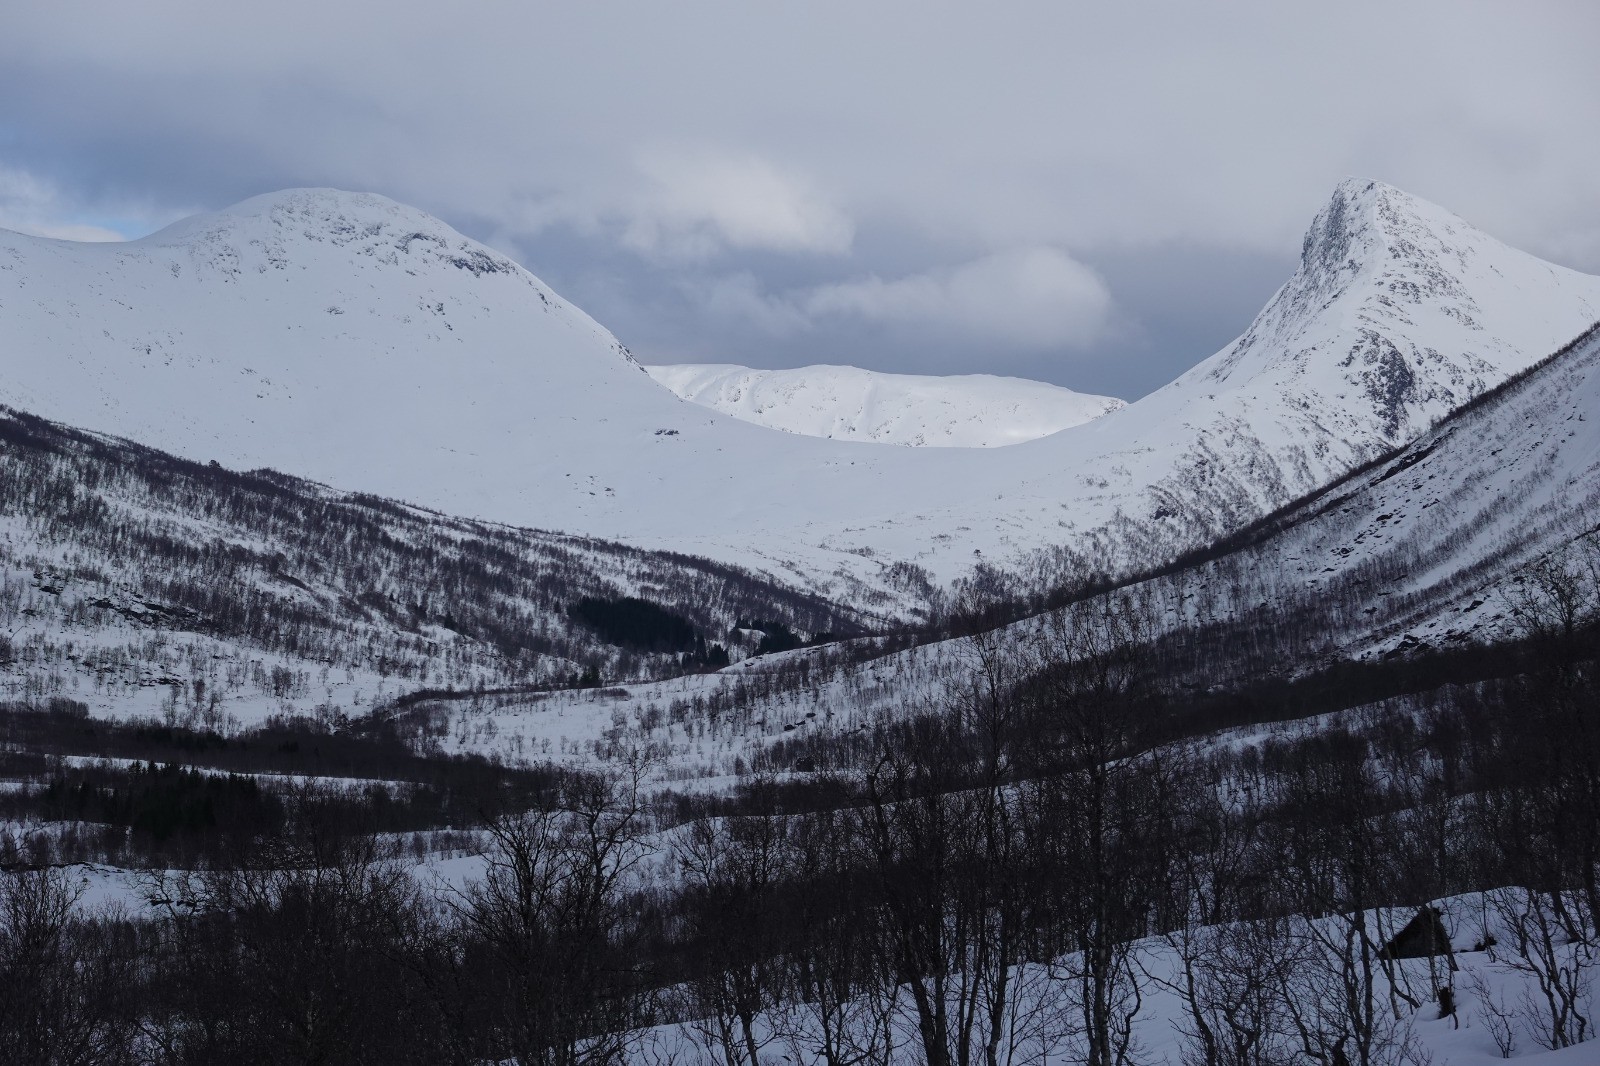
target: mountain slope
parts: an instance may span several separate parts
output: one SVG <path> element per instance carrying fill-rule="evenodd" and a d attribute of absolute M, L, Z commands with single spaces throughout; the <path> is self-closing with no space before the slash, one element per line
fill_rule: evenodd
<path fill-rule="evenodd" d="M 327 706 L 346 712 L 419 689 L 479 689 L 575 682 L 589 668 L 606 681 L 680 673 L 688 626 L 708 645 L 722 642 L 739 618 L 775 619 L 804 633 L 853 633 L 872 620 L 737 569 L 673 554 L 645 552 L 606 541 L 530 531 L 453 518 L 268 472 L 243 473 L 183 460 L 125 441 L 78 432 L 0 408 L 0 699 L 27 701 L 47 695 L 79 700 L 98 714 L 200 713 L 245 722 Z M 638 639 L 624 647 L 574 618 L 570 608 L 584 598 L 642 597 L 668 607 L 681 624 L 672 647 Z"/>
<path fill-rule="evenodd" d="M 1547 362 L 1453 415 L 1402 450 L 1256 527 L 1215 577 L 1223 610 L 1245 611 L 1264 598 L 1282 609 L 1295 602 L 1316 610 L 1338 649 L 1349 653 L 1502 639 L 1512 634 L 1507 599 L 1523 567 L 1600 532 L 1600 327 L 1599 322 Z"/>
<path fill-rule="evenodd" d="M 273 194 L 126 245 L 82 245 L 0 234 L 0 399 L 37 414 L 240 468 L 262 466 L 461 514 L 693 553 L 740 564 L 831 597 L 872 597 L 905 610 L 924 589 L 991 563 L 1048 583 L 1092 569 L 1126 570 L 1198 546 L 1346 473 L 1548 353 L 1600 316 L 1600 280 L 1547 265 L 1482 235 L 1445 211 L 1380 184 L 1345 182 L 1308 232 L 1299 270 L 1240 339 L 1160 392 L 1084 425 L 1003 449 L 883 448 L 770 431 L 682 402 L 651 380 L 610 335 L 515 265 L 424 215 L 378 197 L 318 190 Z"/>
<path fill-rule="evenodd" d="M 1193 692 L 1303 676 L 1330 664 L 1436 649 L 1472 648 L 1518 635 L 1510 620 L 1522 568 L 1581 540 L 1589 547 L 1581 566 L 1600 557 L 1600 328 L 1599 323 L 1543 364 L 1457 413 L 1408 446 L 1256 525 L 1178 570 L 1127 586 L 1119 593 L 1148 612 L 1163 680 Z M 881 654 L 869 640 L 748 660 L 730 670 L 629 686 L 597 707 L 592 693 L 509 696 L 482 704 L 436 703 L 426 711 L 446 724 L 459 749 L 507 755 L 558 734 L 572 742 L 571 758 L 583 760 L 609 745 L 663 751 L 675 766 L 726 774 L 739 765 L 784 769 L 817 746 L 841 752 L 884 722 L 925 709 L 953 678 L 980 665 L 968 641 L 958 638 Z M 1027 649 L 1047 619 L 1028 617 L 993 637 L 997 647 Z M 1233 707 L 1233 713 L 1291 717 L 1305 713 L 1291 699 L 1280 706 Z"/>
<path fill-rule="evenodd" d="M 755 424 L 800 435 L 922 447 L 995 447 L 1033 439 L 1090 421 L 1126 404 L 1113 398 L 1088 395 L 1040 382 L 988 375 L 931 376 L 890 374 L 843 366 L 812 366 L 768 371 L 720 363 L 646 366 L 651 377 L 684 399 Z"/>
<path fill-rule="evenodd" d="M 1238 340 L 1149 397 L 1063 437 L 1101 436 L 1102 493 L 1085 494 L 1083 511 L 1103 522 L 1086 537 L 1063 540 L 1094 545 L 1090 556 L 1130 552 L 1152 561 L 1199 540 L 1224 534 L 1414 437 L 1454 409 L 1524 369 L 1600 319 L 1600 280 L 1542 262 L 1496 241 L 1442 209 L 1378 183 L 1347 181 L 1339 187 L 1305 236 L 1300 267 Z"/>
<path fill-rule="evenodd" d="M 440 489 L 498 448 L 521 451 L 528 431 L 555 436 L 549 422 L 609 400 L 627 417 L 628 383 L 652 400 L 646 377 L 613 337 L 514 263 L 466 239 L 430 217 L 380 197 L 323 190 L 299 190 L 254 198 L 217 215 L 192 218 L 130 244 L 86 245 L 0 234 L 0 321 L 7 348 L 5 399 L 15 406 L 59 421 L 112 432 L 186 455 L 242 467 L 266 465 L 341 484 L 432 503 L 448 502 Z"/>

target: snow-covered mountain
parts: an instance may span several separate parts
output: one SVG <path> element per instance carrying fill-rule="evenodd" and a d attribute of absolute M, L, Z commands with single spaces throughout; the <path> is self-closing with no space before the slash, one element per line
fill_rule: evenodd
<path fill-rule="evenodd" d="M 1211 683 L 1237 683 L 1262 675 L 1282 679 L 1335 662 L 1501 641 L 1515 634 L 1510 607 L 1522 568 L 1578 541 L 1600 539 L 1600 329 L 1598 325 L 1549 361 L 1455 414 L 1407 447 L 1245 531 L 1192 565 L 1128 586 L 1121 593 L 1150 609 L 1154 631 L 1178 638 L 1160 659 L 1168 681 L 1201 661 Z M 459 749 L 508 757 L 558 737 L 583 740 L 564 750 L 580 762 L 620 729 L 627 745 L 664 752 L 676 766 L 727 774 L 739 761 L 754 766 L 776 745 L 797 740 L 849 738 L 930 705 L 950 679 L 977 665 L 965 639 L 906 648 L 887 655 L 851 654 L 852 644 L 748 660 L 727 671 L 629 685 L 604 697 L 578 691 L 527 697 L 513 694 L 486 705 L 439 704 Z M 1031 617 L 1008 626 L 998 644 L 1028 648 L 1043 620 Z M 750 728 L 718 732 L 713 722 L 736 703 Z M 704 715 L 712 739 L 692 714 L 677 722 L 665 709 L 691 706 Z"/>
<path fill-rule="evenodd" d="M 1386 460 L 1362 470 L 1253 529 L 1213 572 L 1191 580 L 1214 588 L 1211 610 L 1244 612 L 1265 601 L 1280 610 L 1297 603 L 1316 610 L 1337 654 L 1358 655 L 1401 648 L 1492 642 L 1514 635 L 1507 597 L 1524 567 L 1600 534 L 1600 328 L 1598 324 L 1548 362 L 1463 409 Z"/>
<path fill-rule="evenodd" d="M 343 488 L 374 492 L 454 513 L 695 553 L 760 569 L 827 595 L 905 596 L 927 578 L 949 581 L 984 560 L 1048 581 L 1089 569 L 1117 569 L 1173 555 L 1241 526 L 1415 436 L 1445 414 L 1557 348 L 1600 317 L 1600 282 L 1512 250 L 1439 208 L 1377 183 L 1342 183 L 1307 233 L 1300 268 L 1239 340 L 1157 393 L 1081 426 L 1006 448 L 886 448 L 772 431 L 683 402 L 654 382 L 611 335 L 516 265 L 425 215 L 379 197 L 315 189 L 273 194 L 124 245 L 87 245 L 0 234 L 0 401 L 37 414 L 235 467 L 270 466 Z"/>
<path fill-rule="evenodd" d="M 1125 711 L 1129 737 L 1103 766 L 1130 787 L 1089 815 L 1114 828 L 1158 802 L 1184 811 L 1106 852 L 1129 875 L 1067 885 L 1079 901 L 1136 895 L 1126 937 L 1151 913 L 1217 912 L 1241 938 L 1184 926 L 1133 946 L 1117 997 L 1143 1017 L 1133 1039 L 1177 1054 L 1181 992 L 1220 950 L 1297 963 L 1266 1009 L 1325 1014 L 1272 1036 L 1284 1053 L 1354 1046 L 1352 1019 L 1392 1015 L 1428 1049 L 1477 1061 L 1536 1031 L 1500 1006 L 1568 964 L 1527 949 L 1538 892 L 1440 899 L 1464 968 L 1460 1027 L 1434 957 L 1367 969 L 1364 1007 L 1338 1014 L 1328 996 L 1437 893 L 1497 885 L 1535 857 L 1558 874 L 1584 812 L 1543 803 L 1585 689 L 1565 647 L 1497 648 L 1529 562 L 1580 544 L 1591 620 L 1600 523 L 1600 282 L 1509 250 L 1441 210 L 1374 183 L 1345 183 L 1311 227 L 1299 269 L 1240 339 L 1160 392 L 1084 423 L 1006 447 L 896 447 L 778 431 L 682 401 L 650 379 L 609 334 L 517 266 L 422 215 L 376 197 L 317 191 L 278 194 L 111 249 L 0 235 L 0 401 L 172 448 L 190 459 L 0 406 L 0 691 L 7 733 L 0 867 L 27 877 L 70 856 L 122 863 L 144 837 L 140 871 L 60 874 L 61 898 L 124 902 L 93 921 L 189 913 L 207 973 L 301 916 L 228 911 L 229 891 L 334 867 L 296 851 L 295 825 L 260 815 L 278 803 L 384 833 L 384 874 L 339 858 L 371 890 L 339 906 L 384 907 L 430 933 L 405 983 L 350 1001 L 359 1021 L 447 988 L 432 1015 L 468 1018 L 488 1058 L 512 1053 L 521 1002 L 479 994 L 526 976 L 468 914 L 493 844 L 558 825 L 538 814 L 503 833 L 474 833 L 480 818 L 554 792 L 589 795 L 586 826 L 610 827 L 589 876 L 651 897 L 711 978 L 729 964 L 719 901 L 783 901 L 802 889 L 839 903 L 886 871 L 982 868 L 1012 824 L 1054 840 L 1048 779 L 1107 759 L 1071 737 L 1086 705 Z M 939 407 L 933 387 L 900 382 L 855 394 L 832 372 L 753 412 L 831 425 L 886 437 L 991 430 L 1006 401 Z M 713 1049 L 712 997 L 683 996 L 638 1037 L 641 1063 Z M 1082 596 L 998 604 L 921 629 L 900 624 L 942 580 L 968 575 L 991 590 Z M 259 987 L 407 949 L 359 936 L 252 975 Z M 1071 1007 L 1072 987 L 1027 959 L 992 955 L 1018 977 L 1021 1017 Z M 1377 825 L 1395 855 L 1439 851 L 1430 863 L 1371 864 L 1368 850 L 1319 843 L 1319 795 L 1345 799 L 1334 836 L 1360 842 Z M 866 784 L 880 865 L 831 864 L 866 840 L 803 812 L 859 804 Z M 251 1014 L 261 996 L 216 1000 L 182 986 L 169 1034 Z M 1286 848 L 1359 889 L 1352 904 L 1310 878 L 1262 897 Z M 843 912 L 825 909 L 759 930 L 777 957 Z M 1508 860 L 1489 835 L 1439 831 L 1495 819 L 1527 799 L 1510 836 L 1535 842 Z M 537 770 L 545 762 L 616 773 L 618 803 Z M 957 888 L 1012 884 L 1059 857 L 1028 852 Z M 712 867 L 752 843 L 773 862 L 756 888 Z M 657 973 L 648 922 L 608 945 Z M 1194 863 L 1160 882 L 1167 843 L 1203 837 Z M 116 1005 L 172 1002 L 164 969 Z M 928 825 L 1004 813 L 925 849 Z M 1055 922 L 1028 927 L 1029 943 L 1068 944 L 1082 931 Z M 401 872 L 442 825 L 431 844 L 474 852 Z M 945 952 L 958 962 L 1009 949 L 982 935 Z M 844 1005 L 845 1028 L 909 1020 Z M 798 1048 L 815 1034 L 799 1010 L 778 1034 Z M 884 728 L 927 713 L 948 717 L 949 731 Z M 1122 587 L 1050 582 L 1121 571 Z M 1134 785 L 1162 763 L 1172 796 Z M 124 974 L 126 958 L 90 954 L 96 973 Z M 171 815 L 205 788 L 205 820 Z M 82 717 L 143 717 L 134 728 L 107 729 Z M 1527 661 L 1546 676 L 1498 690 Z M 145 728 L 155 718 L 229 737 Z M 488 984 L 449 961 L 484 958 Z M 438 1048 L 481 1046 L 441 1027 Z M 452 926 L 429 891 L 461 901 Z M 89 965 L 64 949 L 48 973 Z M 864 982 L 894 1001 L 893 972 Z M 943 641 L 981 617 L 999 628 Z M 731 821 L 773 832 L 716 836 Z M 1345 742 L 1291 746 L 1328 729 Z"/>
<path fill-rule="evenodd" d="M 1422 433 L 1445 415 L 1556 350 L 1600 319 L 1600 278 L 1565 270 L 1510 248 L 1443 209 L 1377 182 L 1344 181 L 1305 234 L 1300 266 L 1239 339 L 1153 395 L 1064 437 L 1104 435 L 1097 468 L 1112 471 L 1083 503 L 1091 515 L 1116 511 L 1091 533 L 1101 552 L 1127 551 L 1129 543 L 1144 540 L 1147 559 L 1180 547 L 1184 534 L 1203 527 L 1212 538 L 1315 488 Z"/>
<path fill-rule="evenodd" d="M 1084 394 L 1042 382 L 990 375 L 929 376 L 882 373 L 846 366 L 820 365 L 790 369 L 764 370 L 726 364 L 647 365 L 647 373 L 681 398 L 755 424 L 808 436 L 922 447 L 996 447 L 1030 440 L 1087 422 L 1126 405 L 1120 399 Z"/>
<path fill-rule="evenodd" d="M 773 620 L 808 637 L 820 632 L 847 635 L 884 624 L 773 581 L 682 554 L 646 552 L 601 540 L 532 531 L 445 516 L 362 494 L 346 494 L 281 474 L 248 474 L 182 460 L 133 443 L 76 431 L 0 408 L 0 700 L 29 700 L 45 692 L 83 702 L 94 714 L 114 717 L 169 712 L 254 723 L 273 713 L 308 713 L 319 707 L 363 708 L 420 689 L 472 690 L 573 684 L 587 671 L 596 681 L 667 676 L 749 654 L 759 638 L 730 643 L 736 621 Z M 627 596 L 667 605 L 664 613 L 627 613 Z"/>

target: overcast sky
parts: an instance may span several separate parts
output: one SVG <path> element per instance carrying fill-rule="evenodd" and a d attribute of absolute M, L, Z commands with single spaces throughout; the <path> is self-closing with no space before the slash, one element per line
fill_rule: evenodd
<path fill-rule="evenodd" d="M 1133 399 L 1231 340 L 1294 267 L 1305 225 L 1344 176 L 1376 177 L 1443 204 L 1506 241 L 1557 262 L 1600 274 L 1600 6 L 1591 1 L 1086 4 L 566 0 L 562 3 L 287 0 L 249 5 L 169 0 L 31 3 L 0 0 L 0 226 L 75 238 L 141 235 L 177 217 L 283 187 L 320 184 L 379 192 L 420 207 L 509 253 L 608 326 L 646 362 L 715 361 L 773 367 L 837 361 L 892 371 L 1009 373 Z"/>

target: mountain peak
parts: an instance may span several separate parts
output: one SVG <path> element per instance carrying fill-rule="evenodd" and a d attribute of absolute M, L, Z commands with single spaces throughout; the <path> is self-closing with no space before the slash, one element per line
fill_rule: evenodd
<path fill-rule="evenodd" d="M 438 218 L 378 194 L 326 188 L 296 188 L 254 196 L 223 210 L 182 220 L 133 244 L 150 248 L 186 247 L 206 253 L 215 264 L 233 267 L 246 260 L 281 270 L 290 260 L 292 246 L 306 243 L 343 249 L 391 266 L 405 265 L 409 269 L 431 261 L 469 271 L 474 275 L 503 274 L 534 280 L 513 261 L 464 236 Z"/>
<path fill-rule="evenodd" d="M 1184 376 L 1207 385 L 1293 398 L 1315 392 L 1364 396 L 1374 407 L 1385 446 L 1410 438 L 1449 411 L 1526 366 L 1538 353 L 1521 339 L 1564 319 L 1579 327 L 1593 320 L 1596 280 L 1543 262 L 1507 246 L 1440 207 L 1381 182 L 1349 178 L 1338 185 L 1305 234 L 1299 268 L 1235 343 Z"/>
<path fill-rule="evenodd" d="M 1351 178 L 1341 182 L 1326 205 L 1318 212 L 1303 238 L 1300 269 L 1303 275 L 1335 276 L 1353 264 L 1352 252 L 1358 249 L 1376 219 L 1376 202 L 1383 196 L 1378 183 Z"/>
<path fill-rule="evenodd" d="M 1442 237 L 1464 231 L 1477 232 L 1456 216 L 1395 187 L 1369 179 L 1347 178 L 1336 186 L 1330 199 L 1314 218 L 1303 239 L 1300 268 L 1289 284 L 1327 301 L 1342 291 L 1363 269 L 1384 267 L 1396 247 L 1412 243 L 1414 251 L 1430 256 L 1444 252 Z"/>
<path fill-rule="evenodd" d="M 387 225 L 404 223 L 456 233 L 442 221 L 420 209 L 401 203 L 381 194 L 328 187 L 294 187 L 255 195 L 218 210 L 182 219 L 151 236 L 180 235 L 221 225 L 238 225 L 252 219 L 281 224 L 296 221 L 314 225 L 338 224 L 341 219 Z"/>

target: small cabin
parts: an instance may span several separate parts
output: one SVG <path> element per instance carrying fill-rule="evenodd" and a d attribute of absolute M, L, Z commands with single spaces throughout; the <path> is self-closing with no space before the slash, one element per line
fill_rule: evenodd
<path fill-rule="evenodd" d="M 1443 924 L 1441 910 L 1430 905 L 1421 908 L 1409 923 L 1396 934 L 1380 951 L 1380 959 L 1401 959 L 1424 958 L 1442 955 L 1449 956 L 1454 966 L 1453 952 L 1448 934 Z"/>

